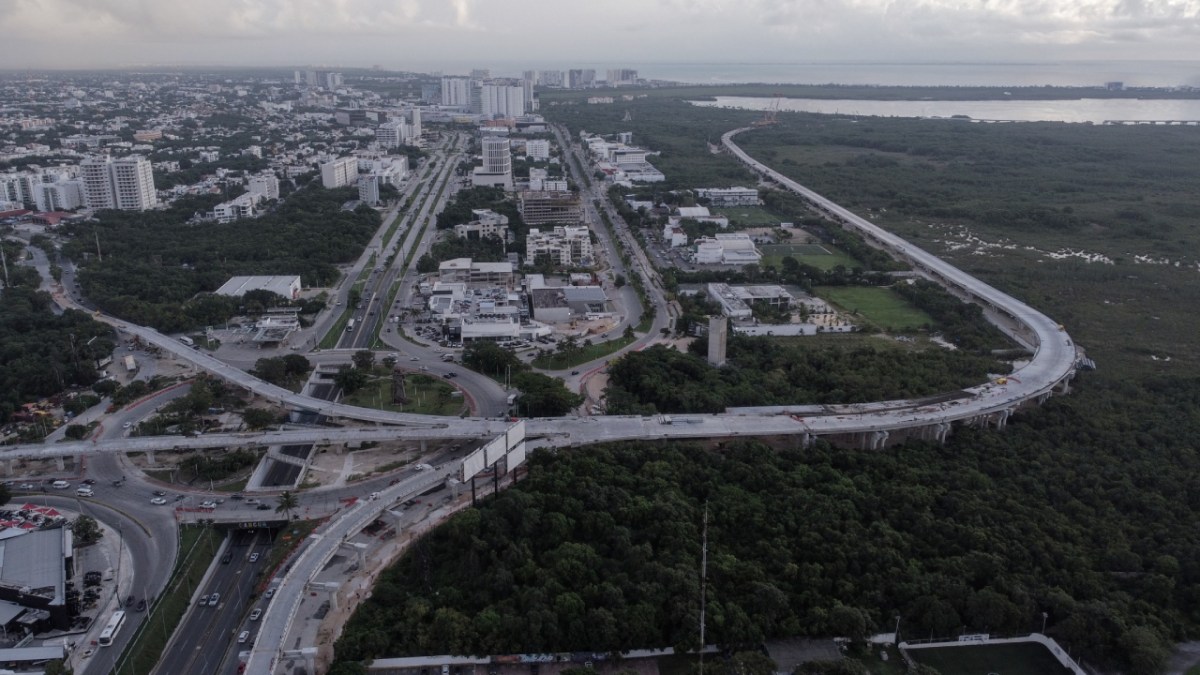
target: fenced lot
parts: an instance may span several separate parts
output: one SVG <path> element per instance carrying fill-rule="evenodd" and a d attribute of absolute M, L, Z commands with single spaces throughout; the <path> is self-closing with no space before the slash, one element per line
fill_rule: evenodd
<path fill-rule="evenodd" d="M 709 210 L 714 214 L 726 216 L 732 224 L 743 227 L 757 227 L 761 226 L 778 227 L 780 223 L 790 219 L 781 217 L 777 214 L 762 207 L 739 206 L 741 207 L 714 207 Z"/>
<path fill-rule="evenodd" d="M 907 649 L 908 655 L 919 664 L 931 666 L 944 675 L 1068 675 L 1071 671 L 1060 664 L 1045 646 L 1037 643 L 1022 643 L 919 649 Z"/>
<path fill-rule="evenodd" d="M 878 287 L 829 286 L 814 288 L 814 294 L 821 298 L 883 330 L 894 331 L 915 330 L 934 321 L 930 316 L 888 288 Z"/>
<path fill-rule="evenodd" d="M 789 256 L 794 258 L 799 262 L 826 271 L 840 265 L 850 269 L 859 265 L 854 259 L 840 250 L 830 245 L 820 244 L 767 244 L 759 247 L 763 255 L 762 265 L 772 265 L 777 268 L 782 268 L 782 258 Z"/>

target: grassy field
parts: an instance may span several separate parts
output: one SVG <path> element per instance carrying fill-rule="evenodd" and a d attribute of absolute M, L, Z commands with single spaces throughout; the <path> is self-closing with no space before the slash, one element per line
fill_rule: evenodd
<path fill-rule="evenodd" d="M 342 401 L 347 404 L 390 411 L 423 414 L 453 416 L 460 414 L 467 408 L 463 396 L 453 396 L 458 390 L 442 379 L 422 374 L 410 374 L 406 379 L 406 392 L 411 402 L 402 406 L 391 403 L 391 378 L 381 374 L 377 378 Z"/>
<path fill-rule="evenodd" d="M 840 265 L 850 269 L 861 265 L 855 259 L 833 246 L 826 244 L 819 245 L 807 244 L 770 244 L 759 247 L 763 255 L 762 266 L 772 266 L 782 270 L 782 262 L 784 257 L 793 257 L 800 263 L 825 271 L 831 270 Z"/>
<path fill-rule="evenodd" d="M 1063 675 L 1071 672 L 1059 663 L 1044 646 L 1034 643 L 1020 643 L 1016 644 L 987 645 L 909 650 L 908 655 L 919 663 L 933 667 L 943 675 Z"/>
<path fill-rule="evenodd" d="M 749 227 L 759 227 L 763 226 L 778 227 L 780 222 L 786 221 L 787 219 L 763 207 L 754 207 L 742 206 L 740 207 L 712 208 L 711 212 L 715 215 L 724 215 L 729 219 L 732 225 L 739 225 Z"/>
<path fill-rule="evenodd" d="M 552 353 L 534 359 L 531 363 L 536 368 L 548 370 L 560 370 L 576 366 L 609 355 L 633 342 L 635 338 L 627 338 L 623 336 L 612 340 L 581 347 L 568 354 Z"/>
<path fill-rule="evenodd" d="M 815 295 L 864 320 L 881 329 L 892 331 L 915 330 L 933 322 L 932 318 L 887 288 L 842 286 L 840 287 L 819 287 L 813 290 Z"/>
<path fill-rule="evenodd" d="M 148 616 L 123 654 L 115 671 L 122 675 L 142 675 L 150 673 L 159 659 L 172 633 L 189 607 L 194 590 L 211 564 L 224 534 L 221 530 L 196 526 L 185 526 L 181 529 L 179 557 L 174 573 L 163 595 L 150 607 Z"/>

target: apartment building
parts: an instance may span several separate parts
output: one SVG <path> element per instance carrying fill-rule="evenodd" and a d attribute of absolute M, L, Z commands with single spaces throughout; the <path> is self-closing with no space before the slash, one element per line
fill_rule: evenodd
<path fill-rule="evenodd" d="M 353 156 L 334 160 L 321 165 L 321 173 L 323 186 L 330 189 L 352 185 L 357 179 L 357 171 L 358 161 Z"/>
<path fill-rule="evenodd" d="M 529 191 L 520 193 L 518 200 L 518 207 L 524 221 L 528 226 L 535 227 L 555 224 L 575 226 L 583 224 L 583 209 L 581 197 L 576 193 L 568 191 Z"/>
<path fill-rule="evenodd" d="M 158 206 L 154 184 L 152 167 L 149 160 L 136 154 L 114 160 L 111 156 L 91 157 L 80 163 L 80 178 L 83 184 L 85 200 L 88 207 L 95 209 L 146 210 Z"/>
<path fill-rule="evenodd" d="M 586 227 L 560 227 L 544 232 L 537 228 L 530 228 L 526 238 L 526 262 L 532 264 L 536 262 L 539 256 L 548 256 L 553 263 L 564 266 L 583 265 L 590 265 L 595 257 L 589 231 Z"/>

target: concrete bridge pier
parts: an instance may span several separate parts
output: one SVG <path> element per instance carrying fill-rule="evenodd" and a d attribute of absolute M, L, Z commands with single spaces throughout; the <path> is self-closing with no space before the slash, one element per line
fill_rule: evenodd
<path fill-rule="evenodd" d="M 56 466 L 58 471 L 65 471 L 65 459 L 62 455 L 55 458 Z"/>
<path fill-rule="evenodd" d="M 153 465 L 156 463 L 155 452 L 154 450 L 149 450 L 145 452 L 146 459 L 148 464 Z"/>
<path fill-rule="evenodd" d="M 357 562 L 361 568 L 365 566 L 366 560 L 365 561 L 367 545 L 360 543 L 342 541 L 340 546 L 354 550 Z"/>
<path fill-rule="evenodd" d="M 999 411 L 996 415 L 996 428 L 999 430 L 1005 429 L 1007 422 L 1012 415 L 1014 410 L 1013 407 Z"/>
<path fill-rule="evenodd" d="M 0 474 L 8 476 L 13 474 L 13 460 L 6 459 L 4 460 L 0 460 Z"/>
<path fill-rule="evenodd" d="M 422 456 L 427 452 L 427 443 L 426 439 L 420 439 L 419 444 L 419 450 Z"/>
<path fill-rule="evenodd" d="M 1056 385 L 1055 389 L 1055 393 L 1062 395 L 1066 395 L 1070 393 L 1070 384 L 1069 386 L 1070 378 L 1068 377 L 1062 380 Z"/>
<path fill-rule="evenodd" d="M 939 443 L 945 443 L 949 435 L 952 426 L 948 423 L 943 422 L 938 424 L 934 428 L 934 436 L 933 440 Z"/>
<path fill-rule="evenodd" d="M 281 653 L 282 660 L 302 659 L 304 663 L 306 672 L 316 672 L 315 664 L 315 660 L 318 650 L 314 647 L 308 647 L 298 650 L 286 650 Z"/>
<path fill-rule="evenodd" d="M 314 582 L 307 585 L 312 590 L 328 592 L 331 611 L 339 609 L 339 605 L 337 597 L 337 592 L 341 584 L 333 582 Z"/>
<path fill-rule="evenodd" d="M 871 450 L 880 450 L 884 448 L 889 438 L 890 434 L 887 430 L 879 430 L 872 433 L 871 438 Z"/>

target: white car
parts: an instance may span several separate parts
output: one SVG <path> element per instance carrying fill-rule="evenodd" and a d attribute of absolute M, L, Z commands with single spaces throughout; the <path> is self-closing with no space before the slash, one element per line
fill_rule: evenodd
<path fill-rule="evenodd" d="M 249 621 L 257 621 L 261 617 L 262 613 L 262 609 L 256 607 L 249 616 Z"/>
<path fill-rule="evenodd" d="M 129 429 L 133 426 L 131 421 L 127 421 L 123 423 L 122 428 L 125 429 Z"/>
<path fill-rule="evenodd" d="M 216 508 L 217 502 L 211 500 L 202 501 L 199 506 L 202 508 Z"/>
<path fill-rule="evenodd" d="M 250 554 L 249 559 L 249 563 L 253 563 L 257 562 L 260 556 L 259 552 L 254 552 Z"/>
<path fill-rule="evenodd" d="M 155 497 L 150 500 L 150 504 L 157 505 L 165 505 L 168 501 L 162 497 Z"/>

